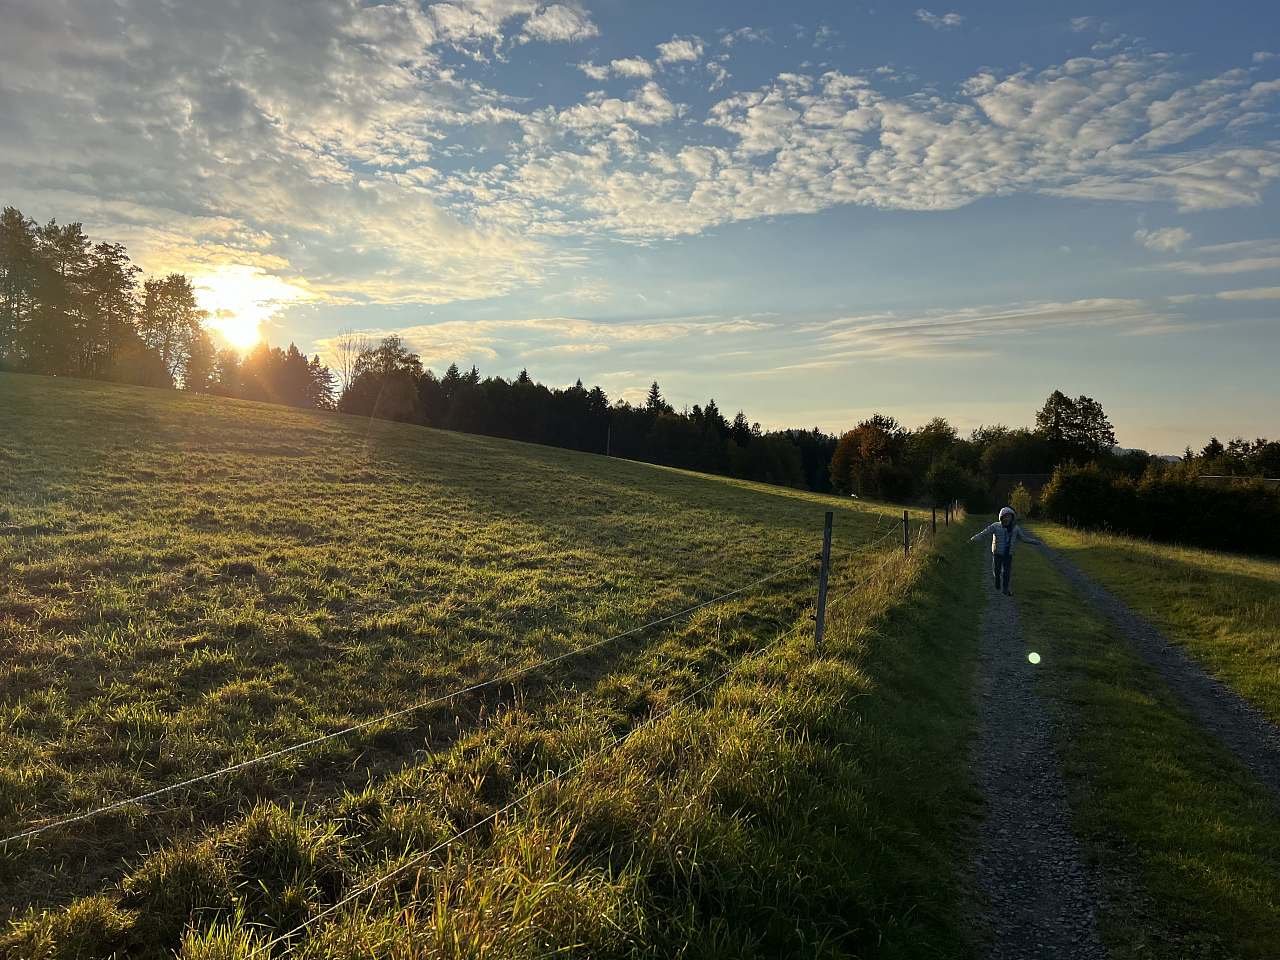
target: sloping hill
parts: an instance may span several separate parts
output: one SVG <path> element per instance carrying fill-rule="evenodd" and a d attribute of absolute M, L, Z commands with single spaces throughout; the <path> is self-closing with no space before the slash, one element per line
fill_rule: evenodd
<path fill-rule="evenodd" d="M 1 862 L 5 907 L 35 909 L 1 943 L 11 956 L 169 956 L 188 927 L 231 926 L 187 944 L 188 956 L 246 956 L 248 923 L 276 933 L 321 918 L 314 956 L 345 956 L 322 931 L 360 929 L 358 956 L 395 942 L 396 912 L 366 920 L 326 912 L 369 879 L 460 829 L 476 834 L 438 855 L 452 877 L 414 896 L 431 936 L 507 956 L 540 955 L 542 942 L 590 946 L 590 955 L 629 955 L 694 937 L 739 942 L 699 901 L 698 836 L 722 846 L 720 912 L 752 871 L 783 884 L 797 802 L 874 808 L 875 776 L 862 784 L 812 737 L 857 741 L 860 717 L 830 711 L 870 690 L 861 642 L 923 574 L 899 557 L 900 514 L 893 509 L 537 446 L 245 402 L 91 383 L 0 374 L 0 830 L 7 837 L 157 789 L 164 793 L 5 845 Z M 868 936 L 918 909 L 915 892 L 891 903 L 854 892 L 890 867 L 866 864 L 837 890 L 828 879 L 803 920 L 783 904 L 743 932 L 743 943 Z M 495 816 L 527 786 L 605 752 L 635 730 L 653 738 L 646 775 L 612 766 L 613 789 L 582 789 L 578 818 Z M 809 621 L 823 510 L 837 511 L 834 594 L 862 590 L 835 619 L 828 659 L 812 657 Z M 938 782 L 907 789 L 886 769 L 882 788 L 934 799 L 919 816 L 941 816 L 948 759 L 921 753 Z M 943 854 L 905 823 L 897 881 Z M 946 895 L 904 927 L 950 939 Z M 760 818 L 776 827 L 765 853 L 745 854 L 745 824 Z M 677 706 L 706 726 L 662 751 Z M 725 676 L 781 634 L 786 640 L 748 664 L 735 700 Z M 635 629 L 741 587 L 732 597 L 645 629 Z M 438 897 L 457 898 L 458 927 L 445 930 Z M 486 909 L 504 914 L 508 938 L 481 929 Z M 660 828 L 652 821 L 684 803 L 689 819 Z M 247 766 L 175 790 L 175 784 L 248 761 Z M 896 667 L 904 690 L 917 680 L 908 668 Z M 712 724 L 710 702 L 731 720 Z M 843 785 L 824 797 L 823 777 Z"/>

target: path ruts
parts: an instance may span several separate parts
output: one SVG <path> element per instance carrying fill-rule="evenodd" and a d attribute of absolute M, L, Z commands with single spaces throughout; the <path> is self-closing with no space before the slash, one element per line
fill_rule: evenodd
<path fill-rule="evenodd" d="M 1228 748 L 1276 797 L 1280 799 L 1280 729 L 1230 687 L 1210 675 L 1179 646 L 1170 642 L 1163 633 L 1116 596 L 1100 585 L 1059 552 L 1045 549 L 1044 553 L 1059 571 L 1129 642 L 1142 659 L 1154 669 L 1199 724 Z"/>
<path fill-rule="evenodd" d="M 991 588 L 989 572 L 982 579 L 989 596 L 982 623 L 978 695 L 979 728 L 972 761 L 975 781 L 985 799 L 985 817 L 980 829 L 975 878 L 987 902 L 985 922 L 991 938 L 986 955 L 993 960 L 1024 960 L 1028 958 L 1091 960 L 1107 957 L 1097 935 L 1098 879 L 1084 865 L 1080 844 L 1071 832 L 1065 788 L 1053 742 L 1053 723 L 1035 689 L 1035 666 L 1029 663 L 1014 601 Z M 989 557 L 983 556 L 984 567 L 989 570 Z"/>

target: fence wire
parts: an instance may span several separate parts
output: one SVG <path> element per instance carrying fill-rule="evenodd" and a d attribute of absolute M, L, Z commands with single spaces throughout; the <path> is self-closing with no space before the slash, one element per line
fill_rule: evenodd
<path fill-rule="evenodd" d="M 304 932 L 313 925 L 428 860 L 454 843 L 516 808 L 547 788 L 562 781 L 594 760 L 622 747 L 630 738 L 640 731 L 651 727 L 725 678 L 749 660 L 775 647 L 786 638 L 800 630 L 802 625 L 798 624 L 736 661 L 727 668 L 666 708 L 635 725 L 624 734 L 616 736 L 591 753 L 548 778 L 541 781 L 525 793 L 467 827 L 406 861 L 387 873 L 353 891 L 300 924 L 251 950 L 246 956 L 246 960 L 260 955 Z"/>
<path fill-rule="evenodd" d="M 509 682 L 554 664 L 636 635 L 653 628 L 693 614 L 700 610 L 739 595 L 782 576 L 813 561 L 813 554 L 807 551 L 800 559 L 732 590 L 625 631 L 546 659 L 502 672 L 495 676 L 337 730 L 302 741 L 171 784 L 103 805 L 93 809 L 40 824 L 31 823 L 21 830 L 0 840 L 1 846 L 32 838 L 46 832 L 86 821 L 135 804 L 139 804 L 338 739 L 431 707 L 444 704 L 480 690 Z"/>

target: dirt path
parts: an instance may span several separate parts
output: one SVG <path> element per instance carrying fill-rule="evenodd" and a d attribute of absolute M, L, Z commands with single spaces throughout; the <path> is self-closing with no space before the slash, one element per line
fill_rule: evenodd
<path fill-rule="evenodd" d="M 1093 580 L 1059 552 L 1047 550 L 1043 552 L 1063 576 L 1126 637 L 1141 657 L 1154 668 L 1199 724 L 1232 751 L 1265 786 L 1280 799 L 1280 729 L 1227 685 L 1212 677 L 1180 647 L 1172 643 L 1154 626 L 1117 597 Z"/>
<path fill-rule="evenodd" d="M 986 921 L 991 937 L 987 956 L 996 960 L 1035 958 L 1068 958 L 1084 960 L 1107 957 L 1097 935 L 1098 880 L 1084 865 L 1080 844 L 1071 832 L 1065 788 L 1053 743 L 1053 724 L 1034 688 L 1036 667 L 1029 663 L 1014 600 L 991 589 L 989 572 L 984 572 L 982 582 L 989 595 L 983 618 L 978 690 L 979 729 L 972 760 L 975 780 L 985 799 L 987 813 L 980 829 L 975 878 L 988 903 Z M 989 557 L 983 556 L 984 571 L 989 570 Z"/>

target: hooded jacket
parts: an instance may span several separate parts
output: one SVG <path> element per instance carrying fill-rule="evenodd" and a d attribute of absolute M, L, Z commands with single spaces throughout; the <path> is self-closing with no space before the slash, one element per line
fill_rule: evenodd
<path fill-rule="evenodd" d="M 970 542 L 975 542 L 990 534 L 992 539 L 991 551 L 993 555 L 1012 555 L 1015 544 L 1019 541 L 1039 545 L 1039 540 L 1025 533 L 1017 522 L 1016 514 L 1011 507 L 1003 507 L 999 514 L 1000 519 L 1008 515 L 1013 518 L 1007 528 L 999 519 L 970 538 Z"/>

